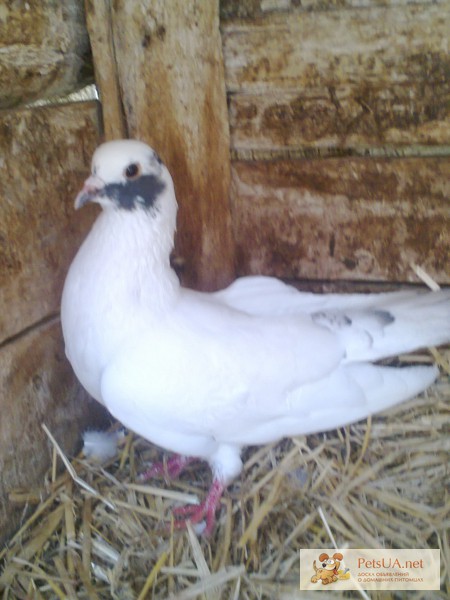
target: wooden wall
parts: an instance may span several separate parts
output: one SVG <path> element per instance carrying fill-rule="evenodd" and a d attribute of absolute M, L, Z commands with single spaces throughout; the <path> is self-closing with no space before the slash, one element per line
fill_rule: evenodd
<path fill-rule="evenodd" d="M 78 384 L 65 357 L 59 322 L 59 304 L 65 273 L 75 252 L 93 219 L 95 212 L 92 208 L 74 215 L 73 199 L 88 171 L 91 154 L 98 142 L 99 132 L 98 107 L 96 101 L 78 104 L 32 109 L 19 109 L 0 112 L 0 411 L 0 543 L 17 525 L 23 514 L 23 505 L 16 506 L 9 500 L 12 489 L 42 486 L 44 474 L 50 463 L 51 449 L 41 424 L 45 423 L 70 455 L 79 447 L 81 430 L 98 422 L 101 416 L 96 403 L 89 400 Z"/>
<path fill-rule="evenodd" d="M 40 424 L 45 423 L 69 455 L 79 448 L 81 431 L 105 419 L 104 415 L 79 386 L 65 357 L 59 321 L 59 304 L 65 273 L 77 248 L 94 218 L 95 210 L 89 209 L 74 215 L 73 199 L 88 171 L 92 152 L 100 139 L 101 123 L 99 104 L 94 101 L 27 109 L 27 103 L 46 100 L 70 93 L 94 79 L 82 0 L 59 2 L 53 0 L 19 1 L 0 4 L 0 437 L 0 544 L 17 526 L 24 515 L 24 507 L 10 502 L 10 492 L 17 488 L 42 487 L 44 474 L 51 461 L 51 447 Z"/>
<path fill-rule="evenodd" d="M 89 41 L 84 18 L 83 2 L 79 0 L 66 0 L 61 2 L 53 0 L 9 0 L 0 3 L 0 108 L 10 108 L 31 101 L 71 93 L 81 81 L 92 77 L 92 68 L 89 49 Z"/>
<path fill-rule="evenodd" d="M 381 281 L 416 281 L 410 263 L 419 263 L 440 282 L 450 284 L 450 176 L 449 149 L 450 137 L 448 27 L 449 5 L 447 1 L 430 2 L 335 0 L 256 0 L 237 2 L 221 1 L 223 41 L 231 136 L 233 194 L 233 218 L 239 274 L 262 272 L 288 278 Z"/>
<path fill-rule="evenodd" d="M 94 422 L 96 405 L 90 403 L 75 380 L 64 355 L 59 322 L 59 302 L 65 271 L 96 214 L 94 206 L 74 215 L 72 200 L 87 174 L 92 151 L 102 138 L 136 136 L 154 145 L 173 173 L 180 209 L 176 249 L 184 283 L 208 290 L 227 284 L 235 274 L 262 273 L 300 281 L 404 282 L 415 280 L 409 263 L 418 263 L 440 282 L 450 284 L 449 115 L 448 1 L 377 0 L 135 0 L 120 2 L 93 0 L 74 0 L 62 3 L 46 0 L 39 2 L 13 2 L 0 7 L 0 71 L 0 471 L 0 540 L 17 525 L 20 515 L 8 499 L 11 488 L 40 484 L 51 452 L 40 423 L 45 422 L 70 453 L 76 446 L 81 428 Z M 33 108 L 25 103 L 75 90 L 95 69 L 104 118 L 100 117 L 98 101 Z M 88 34 L 92 45 L 93 62 L 89 54 Z"/>

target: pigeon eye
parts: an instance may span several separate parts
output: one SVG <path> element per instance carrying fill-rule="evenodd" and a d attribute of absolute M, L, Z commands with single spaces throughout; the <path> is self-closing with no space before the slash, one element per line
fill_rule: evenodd
<path fill-rule="evenodd" d="M 124 172 L 126 178 L 129 179 L 134 179 L 138 177 L 141 173 L 141 168 L 139 164 L 140 163 L 130 163 Z"/>

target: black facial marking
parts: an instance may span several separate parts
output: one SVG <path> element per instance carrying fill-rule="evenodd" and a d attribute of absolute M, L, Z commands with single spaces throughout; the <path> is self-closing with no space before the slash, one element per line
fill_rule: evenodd
<path fill-rule="evenodd" d="M 143 207 L 146 211 L 152 208 L 157 198 L 165 188 L 164 182 L 154 175 L 143 175 L 134 180 L 130 180 L 122 183 L 118 183 L 107 184 L 102 191 L 102 196 L 106 196 L 112 200 L 121 208 L 128 210 L 133 210 L 139 207 Z"/>

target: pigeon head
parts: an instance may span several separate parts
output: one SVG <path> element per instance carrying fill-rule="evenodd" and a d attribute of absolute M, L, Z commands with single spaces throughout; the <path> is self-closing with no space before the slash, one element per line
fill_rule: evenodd
<path fill-rule="evenodd" d="M 93 154 L 91 173 L 75 201 L 75 208 L 80 208 L 88 202 L 95 202 L 101 205 L 103 209 L 112 209 L 128 211 L 144 211 L 154 214 L 164 209 L 161 205 L 163 196 L 166 203 L 170 202 L 176 206 L 172 179 L 168 171 L 155 151 L 145 143 L 135 140 L 117 140 L 101 144 Z"/>

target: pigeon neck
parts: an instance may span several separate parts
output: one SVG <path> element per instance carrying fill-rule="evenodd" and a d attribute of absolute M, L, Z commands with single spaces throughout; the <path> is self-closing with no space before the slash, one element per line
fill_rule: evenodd
<path fill-rule="evenodd" d="M 170 254 L 173 247 L 174 230 L 168 223 L 161 223 L 161 217 L 139 209 L 130 211 L 109 209 L 103 211 L 95 225 L 96 233 L 103 241 L 105 256 L 104 265 L 111 269 L 108 279 L 116 289 L 116 294 L 126 296 L 136 305 L 143 304 L 147 309 L 151 307 L 158 312 L 162 312 L 173 304 L 179 293 L 179 280 L 170 265 Z"/>

